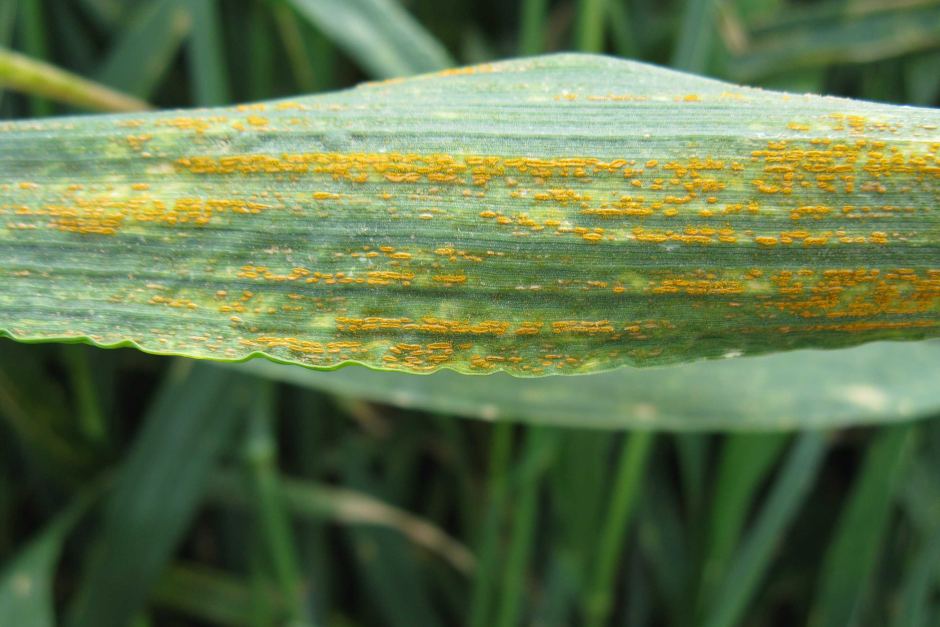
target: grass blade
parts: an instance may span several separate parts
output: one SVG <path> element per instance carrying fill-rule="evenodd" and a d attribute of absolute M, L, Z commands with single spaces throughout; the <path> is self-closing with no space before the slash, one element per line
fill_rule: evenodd
<path fill-rule="evenodd" d="M 520 31 L 520 55 L 525 56 L 535 55 L 544 52 L 544 36 L 547 6 L 547 0 L 523 0 L 521 8 Z"/>
<path fill-rule="evenodd" d="M 18 4 L 19 0 L 10 0 L 0 4 L 0 48 L 7 48 L 11 45 L 13 36 Z M 0 80 L 0 104 L 2 104 L 4 95 L 3 83 Z"/>
<path fill-rule="evenodd" d="M 137 8 L 130 26 L 121 31 L 120 38 L 109 53 L 97 75 L 99 81 L 140 98 L 149 98 L 178 52 L 179 48 L 192 26 L 192 18 L 187 4 L 181 0 L 151 0 Z"/>
<path fill-rule="evenodd" d="M 114 28 L 124 16 L 126 10 L 128 6 L 133 6 L 134 2 L 122 2 L 122 0 L 80 0 L 78 2 L 93 21 L 104 29 L 110 30 Z"/>
<path fill-rule="evenodd" d="M 0 571 L 0 625 L 22 627 L 55 627 L 56 623 L 54 611 L 53 584 L 56 567 L 65 537 L 90 504 L 98 490 L 93 488 L 77 498 L 8 563 Z"/>
<path fill-rule="evenodd" d="M 14 27 L 16 22 L 17 8 L 20 0 L 11 0 L 0 5 L 0 46 L 5 47 L 9 47 L 13 37 Z"/>
<path fill-rule="evenodd" d="M 328 64 L 321 60 L 314 60 L 314 56 L 309 52 L 307 42 L 309 34 L 302 31 L 302 23 L 290 5 L 284 4 L 275 4 L 273 10 L 278 32 L 291 65 L 294 78 L 299 88 L 305 93 L 311 93 L 317 90 L 318 78 L 322 81 L 314 67 L 315 62 L 320 68 Z M 310 33 L 309 39 L 320 37 L 319 33 Z"/>
<path fill-rule="evenodd" d="M 675 435 L 673 441 L 676 452 L 682 489 L 685 514 L 693 519 L 701 519 L 706 482 L 706 467 L 709 445 L 708 436 L 704 434 L 692 433 Z"/>
<path fill-rule="evenodd" d="M 228 79 L 228 70 L 226 66 L 224 43 L 222 39 L 221 24 L 218 3 L 214 0 L 192 0 L 189 5 L 192 18 L 192 31 L 188 40 L 188 56 L 190 64 L 194 96 L 193 101 L 200 106 L 216 106 L 230 103 L 232 99 Z"/>
<path fill-rule="evenodd" d="M 810 624 L 819 627 L 843 627 L 857 624 L 860 619 L 880 550 L 884 543 L 890 514 L 894 503 L 893 495 L 909 459 L 912 427 L 908 425 L 883 428 L 872 444 L 840 518 L 823 563 L 815 605 L 810 618 Z"/>
<path fill-rule="evenodd" d="M 438 70 L 451 66 L 453 62 L 441 44 L 437 41 L 394 0 L 289 0 L 299 13 L 311 21 L 357 62 L 364 69 L 377 78 L 388 78 Z"/>
<path fill-rule="evenodd" d="M 663 461 L 654 459 L 651 465 L 650 481 L 643 493 L 643 506 L 639 512 L 639 549 L 646 567 L 645 572 L 651 583 L 650 588 L 655 591 L 669 624 L 680 625 L 692 624 L 692 608 L 689 602 L 694 571 L 694 557 L 687 533 L 687 524 L 680 517 L 678 492 L 663 478 L 669 475 Z"/>
<path fill-rule="evenodd" d="M 901 595 L 897 616 L 892 624 L 896 627 L 927 627 L 930 613 L 931 591 L 940 577 L 940 525 L 937 525 L 932 534 L 926 539 L 926 543 L 915 557 L 901 585 Z"/>
<path fill-rule="evenodd" d="M 420 563 L 410 557 L 412 549 L 400 535 L 387 528 L 372 528 L 353 526 L 344 529 L 344 534 L 350 541 L 365 594 L 376 608 L 381 624 L 393 627 L 412 627 L 416 625 L 435 627 L 441 625 L 437 609 L 431 601 L 427 575 Z M 366 467 L 367 458 L 363 450 L 350 446 L 344 452 L 345 481 L 352 489 L 375 491 L 381 480 L 372 475 L 372 470 Z"/>
<path fill-rule="evenodd" d="M 634 21 L 627 3 L 613 2 L 608 4 L 608 20 L 614 47 L 618 56 L 625 58 L 637 58 L 639 54 L 639 47 L 634 29 Z"/>
<path fill-rule="evenodd" d="M 702 74 L 707 69 L 715 28 L 715 20 L 716 0 L 686 0 L 682 18 L 681 27 L 677 36 L 671 65 L 679 69 Z"/>
<path fill-rule="evenodd" d="M 247 96 L 250 100 L 260 100 L 275 91 L 275 82 L 277 71 L 276 52 L 277 54 L 276 36 L 271 26 L 273 21 L 272 16 L 264 4 L 254 3 L 249 6 L 243 18 L 247 32 L 245 36 L 247 43 L 246 50 L 247 72 L 246 70 Z"/>
<path fill-rule="evenodd" d="M 106 501 L 96 547 L 67 616 L 68 627 L 124 627 L 137 615 L 199 503 L 208 473 L 237 423 L 242 398 L 237 377 L 206 365 L 180 362 L 171 372 L 150 408 L 142 429 L 122 466 L 113 491 Z"/>
<path fill-rule="evenodd" d="M 290 622 L 300 627 L 312 627 L 313 608 L 309 607 L 305 584 L 301 578 L 299 565 L 296 558 L 297 552 L 286 504 L 286 497 L 277 471 L 276 442 L 273 423 L 275 419 L 274 388 L 270 383 L 259 381 L 254 383 L 252 406 L 248 415 L 244 451 L 251 502 L 254 507 L 259 536 L 265 557 L 282 597 L 287 600 Z"/>
<path fill-rule="evenodd" d="M 940 51 L 933 51 L 921 55 L 910 61 L 905 67 L 905 78 L 909 102 L 916 105 L 929 106 L 935 104 L 940 96 L 940 77 L 935 70 L 940 64 Z"/>
<path fill-rule="evenodd" d="M 53 605 L 52 584 L 55 568 L 67 528 L 61 525 L 56 525 L 45 530 L 7 564 L 0 574 L 0 624 L 27 627 L 55 627 Z"/>
<path fill-rule="evenodd" d="M 818 433 L 808 433 L 800 436 L 789 455 L 753 527 L 748 533 L 736 554 L 727 575 L 711 601 L 704 626 L 709 627 L 729 627 L 738 624 L 759 583 L 768 570 L 773 553 L 779 547 L 786 529 L 802 504 L 810 489 L 823 459 L 825 448 L 823 436 Z"/>
<path fill-rule="evenodd" d="M 455 540 L 438 527 L 426 520 L 359 491 L 333 487 L 299 479 L 281 477 L 279 481 L 285 504 L 292 516 L 309 521 L 329 521 L 341 524 L 384 527 L 395 530 L 418 546 L 438 555 L 459 571 L 468 574 L 472 573 L 475 567 L 474 557 L 465 546 Z M 212 477 L 208 490 L 209 501 L 224 506 L 246 508 L 251 504 L 234 475 L 223 472 Z"/>
<path fill-rule="evenodd" d="M 20 0 L 21 4 L 18 16 L 19 26 L 22 42 L 22 47 L 26 54 L 40 61 L 49 58 L 49 49 L 46 32 L 43 26 L 45 22 L 45 16 L 42 0 Z M 35 117 L 50 116 L 54 111 L 51 102 L 41 97 L 32 97 L 29 101 L 31 113 Z"/>
<path fill-rule="evenodd" d="M 614 598 L 614 578 L 618 566 L 623 560 L 623 547 L 629 521 L 641 488 L 641 482 L 654 439 L 653 434 L 648 432 L 636 432 L 630 435 L 623 448 L 615 475 L 615 480 L 610 499 L 610 508 L 605 518 L 597 548 L 593 584 L 585 596 L 585 624 L 589 627 L 600 627 L 608 622 Z"/>
<path fill-rule="evenodd" d="M 252 627 L 253 603 L 252 591 L 248 583 L 235 576 L 199 565 L 178 563 L 168 566 L 152 592 L 153 603 L 158 606 L 172 609 L 214 625 L 237 627 Z M 270 605 L 285 610 L 286 603 L 272 593 L 267 601 Z"/>
<path fill-rule="evenodd" d="M 940 6 L 932 5 L 896 7 L 891 3 L 886 3 L 864 13 L 847 15 L 838 10 L 815 20 L 812 11 L 805 15 L 793 12 L 780 24 L 769 26 L 766 31 L 753 33 L 752 40 L 758 42 L 749 50 L 731 61 L 729 69 L 735 79 L 749 81 L 784 71 L 830 65 L 836 63 L 855 63 L 868 62 L 934 48 L 940 43 Z"/>
<path fill-rule="evenodd" d="M 550 530 L 547 536 L 555 549 L 548 555 L 541 595 L 544 601 L 532 620 L 539 620 L 548 625 L 566 625 L 575 621 L 585 592 L 592 583 L 591 577 L 597 569 L 599 521 L 604 521 L 610 506 L 613 479 L 613 469 L 622 440 L 607 433 L 591 430 L 567 430 L 560 443 L 547 479 L 548 489 L 544 500 L 549 504 L 551 517 L 539 526 Z"/>
<path fill-rule="evenodd" d="M 602 52 L 604 48 L 605 23 L 608 0 L 579 0 L 576 27 L 575 48 L 584 52 Z"/>
<path fill-rule="evenodd" d="M 895 627 L 926 627 L 931 624 L 931 615 L 936 613 L 936 602 L 931 593 L 940 581 L 940 501 L 940 487 L 936 479 L 940 471 L 940 422 L 935 421 L 918 430 L 918 445 L 916 453 L 912 456 L 912 466 L 904 477 L 904 481 L 898 486 L 906 515 L 917 533 L 899 590 L 897 608 L 892 623 Z"/>
<path fill-rule="evenodd" d="M 514 490 L 515 504 L 513 511 L 510 539 L 506 554 L 498 607 L 494 623 L 495 627 L 514 627 L 519 624 L 523 608 L 523 600 L 537 527 L 536 522 L 539 510 L 538 496 L 545 472 L 550 463 L 557 445 L 557 433 L 546 428 L 535 427 L 528 429 L 520 466 L 521 472 Z"/>
<path fill-rule="evenodd" d="M 83 347 L 69 346 L 63 346 L 62 359 L 67 368 L 70 387 L 75 399 L 77 420 L 84 441 L 88 443 L 92 448 L 100 451 L 107 450 L 108 426 L 89 354 Z"/>
<path fill-rule="evenodd" d="M 724 579 L 735 548 L 735 542 L 740 537 L 757 491 L 772 468 L 788 439 L 785 434 L 731 434 L 725 439 L 715 482 L 715 491 L 711 499 L 708 538 L 706 542 L 698 598 L 698 606 L 703 608 L 714 595 L 714 587 Z"/>
<path fill-rule="evenodd" d="M 501 529 L 508 505 L 509 489 L 509 479 L 512 455 L 513 427 L 507 423 L 495 425 L 489 450 L 490 454 L 487 481 L 487 503 L 481 529 L 478 552 L 481 561 L 475 576 L 471 594 L 469 626 L 474 627 L 486 627 L 490 622 L 496 587 L 500 549 Z"/>
<path fill-rule="evenodd" d="M 81 340 L 107 346 L 131 343 L 147 351 L 233 361 L 260 354 L 322 370 L 353 362 L 416 373 L 448 368 L 467 373 L 505 371 L 522 376 L 597 372 L 623 365 L 656 365 L 811 347 L 836 348 L 879 339 L 920 339 L 940 334 L 939 223 L 936 210 L 939 111 L 750 90 L 645 65 L 590 55 L 554 55 L 448 72 L 304 99 L 223 109 L 8 124 L 0 127 L 0 208 L 6 217 L 0 235 L 0 272 L 11 288 L 0 295 L 0 331 L 24 341 Z M 102 269 L 102 254 L 115 261 Z"/>
<path fill-rule="evenodd" d="M 92 450 L 84 447 L 75 433 L 64 426 L 70 419 L 64 408 L 68 405 L 63 390 L 44 376 L 42 362 L 34 357 L 31 361 L 26 353 L 9 346 L 0 351 L 0 420 L 4 420 L 15 437 L 15 441 L 49 473 L 65 485 L 69 485 L 86 477 L 95 466 L 96 461 Z"/>
<path fill-rule="evenodd" d="M 599 428 L 650 428 L 680 430 L 731 430 L 760 431 L 897 421 L 933 415 L 940 409 L 940 394 L 935 383 L 940 375 L 940 343 L 930 342 L 905 345 L 882 343 L 837 351 L 804 351 L 743 359 L 696 363 L 651 370 L 628 369 L 579 377 L 550 377 L 520 380 L 499 373 L 486 377 L 467 377 L 447 371 L 420 377 L 350 368 L 328 373 L 316 373 L 261 361 L 236 366 L 239 370 L 335 394 L 411 408 L 492 420 L 499 419 Z"/>

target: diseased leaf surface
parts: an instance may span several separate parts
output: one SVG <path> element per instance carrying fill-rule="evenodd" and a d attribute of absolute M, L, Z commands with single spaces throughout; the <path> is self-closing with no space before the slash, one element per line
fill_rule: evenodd
<path fill-rule="evenodd" d="M 754 90 L 629 62 L 587 55 L 559 55 L 487 65 L 371 84 L 323 96 L 216 109 L 5 123 L 0 129 L 0 331 L 24 341 L 72 340 L 222 360 L 240 360 L 258 353 L 320 369 L 354 361 L 381 368 L 425 373 L 443 367 L 476 374 L 500 370 L 519 375 L 593 372 L 626 364 L 647 365 L 811 347 L 842 347 L 873 340 L 934 338 L 940 326 L 940 115 L 938 111 Z"/>

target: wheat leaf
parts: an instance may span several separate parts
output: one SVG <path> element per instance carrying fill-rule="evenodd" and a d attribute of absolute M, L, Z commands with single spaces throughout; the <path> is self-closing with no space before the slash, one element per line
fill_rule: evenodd
<path fill-rule="evenodd" d="M 83 341 L 102 346 L 132 345 L 148 352 L 233 361 L 257 355 L 325 370 L 353 361 L 378 368 L 424 373 L 444 367 L 473 374 L 502 370 L 521 376 L 599 371 L 627 364 L 642 366 L 805 348 L 837 348 L 880 339 L 909 340 L 940 336 L 940 162 L 940 112 L 930 110 L 755 90 L 635 63 L 588 55 L 559 55 L 506 62 L 372 84 L 329 95 L 229 108 L 3 123 L 0 129 L 0 331 L 21 341 Z"/>
<path fill-rule="evenodd" d="M 249 374 L 326 392 L 338 396 L 382 403 L 408 409 L 483 419 L 603 429 L 650 429 L 676 431 L 787 431 L 797 429 L 823 429 L 921 419 L 940 414 L 940 341 L 908 343 L 882 342 L 840 350 L 783 352 L 749 358 L 679 364 L 661 368 L 626 368 L 584 376 L 551 376 L 521 379 L 498 373 L 488 377 L 470 377 L 447 371 L 417 377 L 402 373 L 377 372 L 362 368 L 346 368 L 330 373 L 311 373 L 303 369 L 261 361 L 231 366 Z"/>

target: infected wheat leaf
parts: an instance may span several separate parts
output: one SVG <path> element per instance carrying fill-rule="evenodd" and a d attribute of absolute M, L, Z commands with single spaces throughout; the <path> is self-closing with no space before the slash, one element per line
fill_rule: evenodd
<path fill-rule="evenodd" d="M 423 372 L 446 368 L 475 374 L 501 370 L 520 375 L 591 372 L 628 364 L 641 366 L 809 347 L 841 347 L 879 339 L 918 339 L 940 335 L 940 112 L 749 89 L 635 63 L 585 55 L 559 55 L 480 66 L 370 84 L 334 94 L 230 108 L 4 123 L 0 131 L 0 331 L 22 341 L 72 340 L 219 360 L 241 360 L 256 354 L 320 369 L 355 361 L 379 368 Z"/>

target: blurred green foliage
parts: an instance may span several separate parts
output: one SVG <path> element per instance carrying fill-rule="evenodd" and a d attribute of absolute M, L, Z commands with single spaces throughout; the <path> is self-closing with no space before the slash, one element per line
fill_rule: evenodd
<path fill-rule="evenodd" d="M 433 411 L 405 410 L 257 378 L 236 369 L 77 346 L 20 346 L 0 343 L 0 625 L 44 627 L 59 622 L 70 627 L 245 625 L 473 625 L 857 625 L 940 626 L 940 421 L 877 428 L 794 434 L 630 434 L 461 420 Z M 477 0 L 1 0 L 0 43 L 164 107 L 204 106 L 340 88 L 360 81 L 550 50 L 604 51 L 758 85 L 930 106 L 940 99 L 940 2 L 933 0 Z M 2 94 L 0 114 L 9 119 L 71 112 L 42 98 Z"/>

